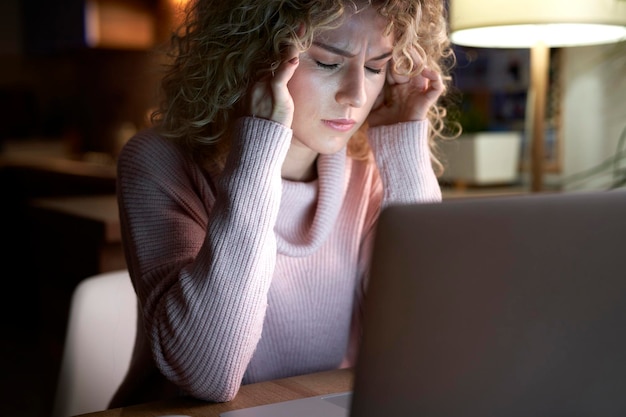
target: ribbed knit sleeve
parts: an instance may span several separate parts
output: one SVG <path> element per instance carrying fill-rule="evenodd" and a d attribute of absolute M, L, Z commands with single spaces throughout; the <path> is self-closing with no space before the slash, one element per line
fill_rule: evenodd
<path fill-rule="evenodd" d="M 409 122 L 372 128 L 369 131 L 370 144 L 374 153 L 384 190 L 383 205 L 412 203 L 417 202 L 441 202 L 441 190 L 432 166 L 429 149 L 429 121 L 420 122 Z"/>
<path fill-rule="evenodd" d="M 118 162 L 118 193 L 124 241 L 129 268 L 142 308 L 143 320 L 155 362 L 165 376 L 192 396 L 211 401 L 227 401 L 235 396 L 261 335 L 267 304 L 267 295 L 276 263 L 276 239 L 273 232 L 281 196 L 281 167 L 290 143 L 291 130 L 281 125 L 261 119 L 245 118 L 238 121 L 233 147 L 222 174 L 214 186 L 198 189 L 200 182 L 193 179 L 206 174 L 174 149 L 173 145 L 155 135 L 131 139 L 123 151 Z M 207 201 L 213 201 L 212 210 L 206 211 Z"/>

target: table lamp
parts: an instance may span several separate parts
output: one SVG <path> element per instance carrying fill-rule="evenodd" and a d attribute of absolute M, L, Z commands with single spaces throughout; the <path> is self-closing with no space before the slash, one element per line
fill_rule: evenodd
<path fill-rule="evenodd" d="M 526 120 L 530 136 L 531 191 L 541 191 L 543 186 L 545 133 L 544 123 L 551 47 L 567 47 L 610 43 L 626 40 L 626 0 L 449 0 L 451 39 L 453 43 L 462 46 L 493 48 L 530 48 L 530 72 L 529 105 L 526 111 Z"/>

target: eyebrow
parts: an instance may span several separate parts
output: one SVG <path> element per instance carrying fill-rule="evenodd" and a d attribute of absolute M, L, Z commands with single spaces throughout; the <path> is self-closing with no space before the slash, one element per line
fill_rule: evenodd
<path fill-rule="evenodd" d="M 349 52 L 333 46 L 319 42 L 315 41 L 312 44 L 332 53 L 349 58 L 354 57 L 356 55 Z M 390 51 L 368 60 L 373 61 L 382 60 L 392 56 L 392 51 Z"/>

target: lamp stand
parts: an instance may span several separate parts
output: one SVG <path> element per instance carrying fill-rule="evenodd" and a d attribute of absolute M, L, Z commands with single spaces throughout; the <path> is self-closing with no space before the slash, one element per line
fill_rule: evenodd
<path fill-rule="evenodd" d="M 542 190 L 543 186 L 544 163 L 545 153 L 545 121 L 548 81 L 549 77 L 550 53 L 550 48 L 545 44 L 540 42 L 532 47 L 530 53 L 530 92 L 529 108 L 527 112 L 527 118 L 529 119 L 531 139 L 530 143 L 531 191 L 538 192 Z"/>

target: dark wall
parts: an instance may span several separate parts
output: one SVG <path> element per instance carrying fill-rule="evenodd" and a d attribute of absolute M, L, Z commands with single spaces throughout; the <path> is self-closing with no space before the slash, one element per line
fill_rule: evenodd
<path fill-rule="evenodd" d="M 120 128 L 129 123 L 139 129 L 147 124 L 147 115 L 156 102 L 160 67 L 158 59 L 151 50 L 90 48 L 84 44 L 84 0 L 6 0 L 0 10 L 0 22 L 7 40 L 0 47 L 0 57 L 4 65 L 0 66 L 0 113 L 4 123 L 0 124 L 0 142 L 19 138 L 46 137 L 68 141 L 70 149 L 80 153 L 93 151 L 104 152 L 115 152 Z"/>
<path fill-rule="evenodd" d="M 13 145 L 48 141 L 64 145 L 55 149 L 67 149 L 67 158 L 77 160 L 91 152 L 115 153 L 119 146 L 121 127 L 128 123 L 140 128 L 146 124 L 147 113 L 156 101 L 160 68 L 150 50 L 88 48 L 83 43 L 82 0 L 0 0 L 0 152 Z M 5 365 L 0 382 L 0 388 L 7 398 L 0 407 L 0 415 L 32 417 L 49 415 L 55 388 L 69 298 L 75 281 L 67 281 L 67 259 L 73 265 L 82 263 L 88 254 L 68 248 L 64 233 L 47 233 L 30 213 L 29 201 L 33 198 L 85 194 L 111 194 L 115 192 L 115 175 L 78 175 L 61 168 L 57 171 L 30 166 L 0 163 L 0 187 L 2 191 L 0 215 L 0 262 L 3 267 L 6 299 L 0 306 L 0 323 L 4 336 L 0 349 Z"/>

